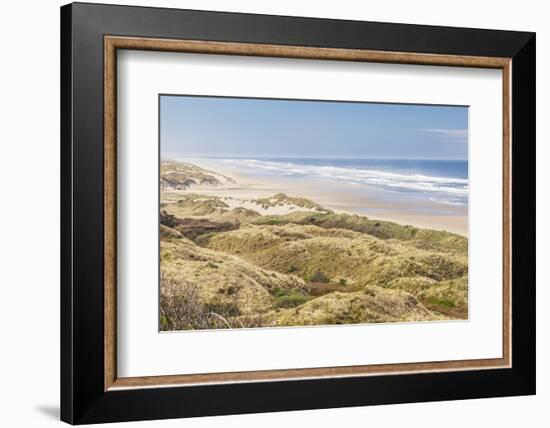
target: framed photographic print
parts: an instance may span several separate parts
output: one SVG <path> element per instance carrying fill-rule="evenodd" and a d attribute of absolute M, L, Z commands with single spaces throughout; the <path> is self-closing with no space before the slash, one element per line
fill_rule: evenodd
<path fill-rule="evenodd" d="M 533 33 L 75 3 L 61 8 L 62 246 L 61 354 L 62 420 L 75 424 L 535 394 L 535 37 Z"/>

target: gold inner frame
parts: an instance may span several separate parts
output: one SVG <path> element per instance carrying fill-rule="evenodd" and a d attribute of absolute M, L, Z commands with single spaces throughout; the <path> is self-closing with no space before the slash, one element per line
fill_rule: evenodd
<path fill-rule="evenodd" d="M 511 58 L 506 58 L 412 53 L 260 44 L 105 36 L 104 41 L 104 387 L 105 391 L 112 389 L 225 383 L 336 377 L 353 377 L 373 375 L 503 368 L 511 367 L 511 186 Z M 117 377 L 116 356 L 117 329 L 116 320 L 116 235 L 117 217 L 116 205 L 117 173 L 116 126 L 117 49 L 271 57 L 388 63 L 468 67 L 501 69 L 503 85 L 503 272 L 503 321 L 502 325 L 503 343 L 502 358 L 371 365 L 215 373 L 121 378 Z"/>

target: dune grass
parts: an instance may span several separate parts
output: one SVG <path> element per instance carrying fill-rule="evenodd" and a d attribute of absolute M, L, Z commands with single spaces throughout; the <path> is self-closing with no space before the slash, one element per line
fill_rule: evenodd
<path fill-rule="evenodd" d="M 199 328 L 220 328 L 423 321 L 447 319 L 466 319 L 468 315 L 468 239 L 459 235 L 374 220 L 362 216 L 315 211 L 316 207 L 297 197 L 294 202 L 314 211 L 269 216 L 231 210 L 221 199 L 188 194 L 175 203 L 162 206 L 166 212 L 161 229 L 161 272 L 171 278 L 170 287 L 160 285 L 165 297 L 161 302 L 161 323 L 164 329 Z M 173 308 L 185 305 L 189 295 L 193 296 L 195 315 L 200 322 L 174 321 L 179 315 Z M 263 201 L 268 205 L 289 199 L 287 195 L 276 195 Z M 163 304 L 172 311 L 162 310 Z"/>

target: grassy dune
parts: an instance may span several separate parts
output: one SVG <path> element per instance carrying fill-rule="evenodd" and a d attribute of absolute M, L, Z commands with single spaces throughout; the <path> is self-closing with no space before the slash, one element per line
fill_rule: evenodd
<path fill-rule="evenodd" d="M 427 321 L 450 319 L 466 319 L 468 315 L 468 280 L 467 239 L 458 235 L 369 219 L 363 216 L 334 213 L 309 200 L 280 194 L 260 200 L 246 202 L 248 206 L 258 205 L 258 211 L 237 206 L 226 198 L 202 195 L 197 191 L 183 194 L 178 201 L 161 205 L 161 326 L 165 330 L 343 324 L 385 322 Z M 272 207 L 289 207 L 293 212 L 281 215 L 263 215 L 258 212 Z"/>
<path fill-rule="evenodd" d="M 185 189 L 196 186 L 205 185 L 220 186 L 226 184 L 236 183 L 233 179 L 199 167 L 188 163 L 166 160 L 161 162 L 160 169 L 160 173 L 161 177 L 160 184 L 162 190 L 180 189 Z"/>

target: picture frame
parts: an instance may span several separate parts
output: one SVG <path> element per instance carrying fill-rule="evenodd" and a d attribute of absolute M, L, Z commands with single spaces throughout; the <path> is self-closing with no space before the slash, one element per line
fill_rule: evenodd
<path fill-rule="evenodd" d="M 535 394 L 535 33 L 517 32 L 199 11 L 74 3 L 61 7 L 61 420 L 77 424 L 355 406 Z M 204 54 L 430 66 L 485 68 L 502 70 L 503 216 L 502 358 L 280 369 L 133 377 L 118 377 L 117 366 L 117 52 L 121 50 Z M 495 262 L 488 256 L 485 264 Z"/>

